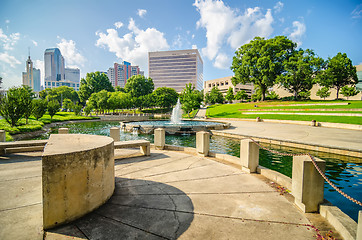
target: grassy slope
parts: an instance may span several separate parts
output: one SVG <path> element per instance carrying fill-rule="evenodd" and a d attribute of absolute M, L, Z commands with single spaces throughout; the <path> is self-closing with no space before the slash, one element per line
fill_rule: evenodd
<path fill-rule="evenodd" d="M 296 102 L 292 101 L 288 102 L 275 101 L 273 102 L 247 103 L 227 104 L 221 104 L 210 106 L 207 111 L 207 116 L 213 118 L 245 118 L 254 119 L 257 117 L 264 119 L 293 120 L 304 121 L 308 121 L 315 120 L 321 122 L 345 123 L 350 124 L 357 124 L 362 125 L 362 117 L 331 116 L 314 116 L 292 115 L 264 114 L 255 114 L 251 115 L 243 114 L 241 109 L 255 109 L 256 104 L 258 109 L 261 109 L 280 109 L 284 108 L 286 109 L 290 108 L 297 109 L 310 109 L 314 112 L 316 112 L 311 109 L 321 108 L 328 109 L 339 109 L 339 110 L 355 108 L 362 108 L 362 101 L 310 101 Z M 287 106 L 293 104 L 299 104 L 322 103 L 335 103 L 337 102 L 350 102 L 350 105 L 323 106 L 319 105 L 315 106 Z M 269 106 L 271 105 L 286 105 L 284 106 Z"/>

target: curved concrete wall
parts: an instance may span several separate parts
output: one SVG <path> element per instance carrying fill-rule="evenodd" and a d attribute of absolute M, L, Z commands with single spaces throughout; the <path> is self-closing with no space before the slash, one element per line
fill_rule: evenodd
<path fill-rule="evenodd" d="M 52 228 L 60 224 L 72 221 L 92 211 L 107 201 L 113 193 L 115 185 L 114 176 L 114 148 L 113 139 L 103 136 L 75 134 L 58 134 L 50 136 L 42 157 L 42 176 L 43 198 L 43 219 L 44 229 Z"/>

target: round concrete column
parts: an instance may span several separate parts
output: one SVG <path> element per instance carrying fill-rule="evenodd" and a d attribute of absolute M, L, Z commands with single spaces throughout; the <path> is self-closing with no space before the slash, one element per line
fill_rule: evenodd
<path fill-rule="evenodd" d="M 160 150 L 164 149 L 165 145 L 165 129 L 162 128 L 158 128 L 154 130 L 154 143 L 155 149 L 162 149 Z"/>
<path fill-rule="evenodd" d="M 5 130 L 0 130 L 0 142 L 5 142 L 6 140 L 6 134 Z"/>
<path fill-rule="evenodd" d="M 114 139 L 115 143 L 117 141 L 120 141 L 120 128 L 116 127 L 112 127 L 111 129 L 110 127 L 110 137 Z"/>
<path fill-rule="evenodd" d="M 362 210 L 359 211 L 358 224 L 357 229 L 356 240 L 362 240 Z"/>
<path fill-rule="evenodd" d="M 196 133 L 196 147 L 197 153 L 202 155 L 204 156 L 208 156 L 210 143 L 210 135 L 209 133 L 204 131 L 201 131 Z"/>
<path fill-rule="evenodd" d="M 59 128 L 58 130 L 58 134 L 68 134 L 69 133 L 69 129 L 67 128 Z"/>

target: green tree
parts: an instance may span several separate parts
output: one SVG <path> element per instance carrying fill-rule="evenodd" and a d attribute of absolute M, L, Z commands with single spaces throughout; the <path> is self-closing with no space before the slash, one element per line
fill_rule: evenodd
<path fill-rule="evenodd" d="M 69 109 L 69 112 L 72 108 L 72 101 L 70 99 L 66 98 L 64 100 L 63 98 L 62 108 L 66 110 L 67 112 Z"/>
<path fill-rule="evenodd" d="M 27 115 L 30 111 L 29 108 L 32 109 L 31 104 L 32 98 L 33 100 L 33 95 L 31 91 L 29 93 L 29 88 L 23 86 L 21 87 L 16 87 L 10 88 L 7 92 L 6 96 L 2 96 L 0 100 L 0 113 L 3 118 L 13 127 L 17 125 L 21 118 L 23 118 L 26 113 Z"/>
<path fill-rule="evenodd" d="M 215 104 L 218 103 L 222 104 L 224 102 L 224 98 L 221 92 L 220 91 L 217 86 L 214 86 L 208 95 L 208 100 L 207 102 L 211 104 Z"/>
<path fill-rule="evenodd" d="M 87 105 L 88 104 L 90 104 L 95 110 L 96 108 L 97 113 L 100 111 L 104 112 L 108 107 L 108 93 L 106 90 L 102 90 L 102 91 L 94 93 L 89 97 Z"/>
<path fill-rule="evenodd" d="M 235 99 L 238 100 L 246 100 L 248 99 L 248 95 L 245 90 L 241 90 L 237 92 L 235 96 Z"/>
<path fill-rule="evenodd" d="M 190 84 L 186 84 L 186 85 L 182 92 L 180 96 L 180 101 L 182 105 L 182 108 L 188 115 L 190 118 L 190 112 L 199 108 L 203 100 L 203 96 L 201 92 L 195 89 L 195 87 L 193 84 L 189 83 Z"/>
<path fill-rule="evenodd" d="M 127 80 L 127 82 L 125 85 L 125 91 L 131 95 L 131 97 L 136 97 L 136 98 L 152 93 L 154 89 L 154 84 L 151 78 L 147 78 L 141 75 L 135 75 L 137 76 L 133 76 Z"/>
<path fill-rule="evenodd" d="M 324 62 L 322 58 L 316 57 L 313 51 L 309 49 L 306 50 L 300 49 L 292 51 L 291 56 L 283 61 L 284 72 L 277 77 L 277 82 L 282 86 L 288 91 L 293 94 L 295 100 L 298 100 L 300 92 L 310 91 L 315 83 L 314 78 L 321 69 Z"/>
<path fill-rule="evenodd" d="M 93 109 L 93 106 L 90 104 L 87 104 L 84 109 L 84 111 L 87 117 L 92 111 Z"/>
<path fill-rule="evenodd" d="M 114 89 L 106 74 L 105 73 L 101 73 L 97 71 L 98 72 L 95 72 L 87 73 L 86 78 L 82 78 L 81 81 L 79 90 L 78 94 L 79 94 L 80 101 L 84 104 L 93 93 L 96 93 L 105 90 L 113 93 Z"/>
<path fill-rule="evenodd" d="M 23 85 L 22 90 L 23 88 L 23 93 L 19 99 L 19 103 L 20 102 L 26 106 L 24 112 L 24 117 L 26 120 L 26 124 L 28 124 L 28 120 L 29 118 L 32 114 L 34 108 L 32 102 L 35 97 L 35 95 L 30 86 Z"/>
<path fill-rule="evenodd" d="M 47 106 L 48 112 L 51 117 L 51 120 L 55 114 L 59 111 L 60 107 L 60 105 L 58 101 L 56 100 L 52 100 L 48 102 Z"/>
<path fill-rule="evenodd" d="M 275 100 L 279 99 L 279 95 L 274 91 L 272 91 L 268 93 L 267 98 L 269 100 Z"/>
<path fill-rule="evenodd" d="M 316 93 L 316 95 L 325 100 L 325 98 L 326 98 L 330 96 L 331 92 L 330 92 L 328 87 L 323 87 L 319 89 Z"/>
<path fill-rule="evenodd" d="M 283 61 L 288 58 L 296 46 L 297 45 L 284 36 L 277 36 L 271 39 L 267 39 L 256 37 L 249 43 L 242 46 L 236 51 L 231 68 L 234 73 L 234 77 L 231 79 L 234 86 L 239 83 L 244 83 L 251 82 L 261 90 L 261 100 L 263 101 L 266 95 L 267 89 L 275 84 L 278 75 L 280 75 L 283 71 Z"/>
<path fill-rule="evenodd" d="M 153 91 L 154 98 L 156 107 L 169 108 L 176 104 L 177 102 L 178 97 L 179 97 L 177 92 L 172 88 L 164 87 L 160 87 Z"/>
<path fill-rule="evenodd" d="M 355 86 L 343 86 L 341 89 L 341 94 L 347 97 L 348 100 L 349 98 L 349 97 L 357 95 L 359 93 L 358 89 L 357 91 Z"/>
<path fill-rule="evenodd" d="M 77 104 L 75 104 L 73 108 L 74 108 L 74 114 L 77 116 L 81 114 L 82 108 L 82 104 L 81 106 L 78 102 Z"/>
<path fill-rule="evenodd" d="M 48 88 L 39 92 L 39 96 L 41 99 L 45 99 L 49 101 L 53 100 L 57 100 L 60 103 L 62 103 L 64 99 L 69 99 L 74 103 L 79 102 L 79 98 L 78 94 L 73 88 L 66 86 L 60 86 L 62 87 L 52 88 Z"/>
<path fill-rule="evenodd" d="M 340 51 L 337 55 L 332 58 L 328 58 L 326 65 L 326 69 L 322 72 L 318 78 L 319 80 L 319 84 L 330 88 L 335 88 L 337 91 L 337 100 L 339 97 L 339 92 L 342 87 L 349 85 L 355 86 L 358 82 L 358 80 L 356 72 L 356 68 L 352 65 L 352 61 L 348 58 L 346 53 L 340 53 Z"/>
<path fill-rule="evenodd" d="M 230 102 L 235 99 L 234 92 L 232 87 L 229 87 L 229 88 L 225 96 L 225 99 L 229 101 Z"/>
<path fill-rule="evenodd" d="M 33 102 L 34 109 L 33 110 L 33 115 L 36 119 L 37 120 L 43 116 L 46 112 L 47 108 L 47 104 L 46 100 L 40 99 L 34 99 Z"/>

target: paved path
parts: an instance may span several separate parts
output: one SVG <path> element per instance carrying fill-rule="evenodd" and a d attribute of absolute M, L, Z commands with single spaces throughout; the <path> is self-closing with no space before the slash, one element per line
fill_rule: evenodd
<path fill-rule="evenodd" d="M 241 121 L 230 119 L 224 119 L 220 120 L 231 123 L 231 128 L 220 131 L 230 133 L 256 137 L 277 139 L 283 141 L 293 141 L 305 144 L 309 144 L 348 149 L 358 151 L 362 151 L 362 131 L 355 130 L 321 127 L 316 127 L 293 124 L 284 124 L 263 122 Z"/>
<path fill-rule="evenodd" d="M 198 119 L 204 119 L 206 115 L 206 112 L 207 108 L 200 108 L 195 117 L 193 118 Z"/>
<path fill-rule="evenodd" d="M 291 196 L 282 195 L 259 175 L 246 174 L 237 169 L 209 159 L 187 154 L 183 152 L 160 151 L 152 150 L 151 156 L 134 158 L 117 161 L 115 166 L 116 180 L 116 186 L 115 193 L 107 203 L 98 209 L 73 223 L 47 232 L 47 239 L 68 239 L 73 236 L 82 239 L 249 239 L 315 239 L 316 232 L 305 224 L 312 224 L 290 201 Z"/>

